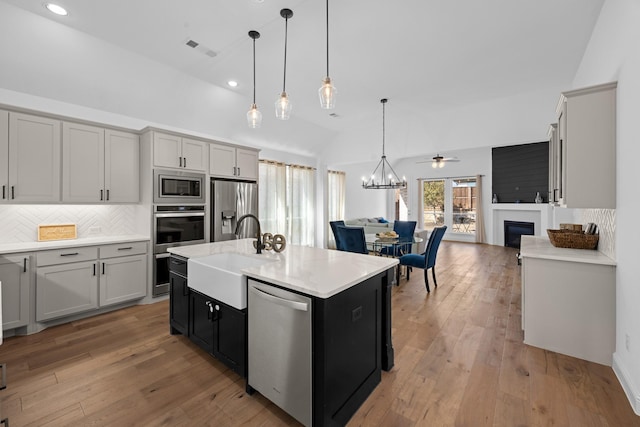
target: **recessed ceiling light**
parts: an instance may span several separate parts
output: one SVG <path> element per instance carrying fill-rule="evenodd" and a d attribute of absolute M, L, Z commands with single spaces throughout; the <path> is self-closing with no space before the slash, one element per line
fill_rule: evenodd
<path fill-rule="evenodd" d="M 229 80 L 227 83 L 230 87 L 234 88 L 238 86 L 238 82 L 233 80 Z"/>
<path fill-rule="evenodd" d="M 56 4 L 50 3 L 46 3 L 45 6 L 48 10 L 55 14 L 62 16 L 67 16 L 68 14 L 67 10 L 63 8 L 63 7 Z"/>

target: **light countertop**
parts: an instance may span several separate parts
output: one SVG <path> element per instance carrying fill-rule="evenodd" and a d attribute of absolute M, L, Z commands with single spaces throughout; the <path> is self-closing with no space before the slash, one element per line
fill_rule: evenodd
<path fill-rule="evenodd" d="M 287 245 L 283 252 L 263 251 L 261 255 L 256 254 L 252 244 L 255 239 L 242 239 L 169 248 L 167 252 L 187 258 L 195 258 L 224 253 L 234 253 L 270 259 L 275 261 L 242 270 L 247 276 L 320 298 L 328 298 L 398 264 L 397 259 L 303 246 Z"/>
<path fill-rule="evenodd" d="M 524 235 L 521 238 L 521 246 L 520 253 L 522 257 L 545 259 L 574 262 L 616 266 L 616 262 L 602 253 L 596 250 L 579 249 L 559 248 L 553 246 L 547 237 L 532 236 Z"/>
<path fill-rule="evenodd" d="M 72 239 L 41 242 L 35 241 L 0 244 L 0 255 L 12 253 L 38 251 L 42 250 L 59 249 L 74 247 L 89 246 L 107 244 L 113 244 L 140 241 L 149 241 L 150 237 L 139 235 L 119 235 L 117 236 L 100 236 Z"/>

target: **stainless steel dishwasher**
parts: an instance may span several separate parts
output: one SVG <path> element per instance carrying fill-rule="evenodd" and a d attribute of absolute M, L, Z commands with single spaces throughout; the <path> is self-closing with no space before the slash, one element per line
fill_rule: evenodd
<path fill-rule="evenodd" d="M 248 385 L 260 393 L 306 426 L 311 426 L 312 416 L 312 298 L 290 292 L 248 278 Z"/>

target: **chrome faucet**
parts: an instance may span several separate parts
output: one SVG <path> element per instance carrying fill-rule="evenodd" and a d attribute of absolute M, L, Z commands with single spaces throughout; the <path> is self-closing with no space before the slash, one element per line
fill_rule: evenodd
<path fill-rule="evenodd" d="M 255 215 L 251 214 L 246 214 L 239 218 L 237 222 L 236 228 L 234 233 L 238 238 L 238 234 L 241 223 L 247 218 L 253 218 L 257 224 L 258 229 L 257 234 L 257 243 L 256 241 L 257 254 L 261 254 L 263 248 L 264 250 L 264 245 L 261 239 L 261 228 L 259 220 Z"/>

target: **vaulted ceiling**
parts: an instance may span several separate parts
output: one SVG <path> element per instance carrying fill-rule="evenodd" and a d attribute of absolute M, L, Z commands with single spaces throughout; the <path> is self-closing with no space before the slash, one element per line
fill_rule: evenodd
<path fill-rule="evenodd" d="M 267 121 L 274 120 L 273 105 L 283 85 L 284 20 L 278 12 L 286 6 L 295 12 L 289 23 L 286 87 L 293 104 L 292 120 L 310 124 L 338 135 L 380 121 L 380 98 L 389 98 L 388 110 L 398 122 L 404 117 L 426 116 L 438 112 L 568 84 L 572 81 L 604 0 L 547 0 L 525 1 L 501 0 L 407 0 L 400 2 L 376 0 L 330 0 L 329 7 L 329 73 L 339 92 L 336 110 L 320 110 L 317 92 L 326 73 L 325 0 L 117 0 L 99 1 L 59 0 L 70 13 L 65 17 L 54 16 L 44 8 L 42 0 L 2 0 L 173 68 L 198 79 L 235 92 L 245 98 L 247 110 L 252 98 L 252 74 L 251 41 L 246 32 L 257 29 L 262 35 L 256 42 L 257 66 L 257 103 Z M 227 85 L 229 79 L 239 81 L 239 87 L 230 90 Z M 186 46 L 189 39 L 200 44 L 196 49 Z M 321 147 L 305 147 L 307 152 L 317 152 Z M 244 116 L 246 110 L 232 113 Z"/>

